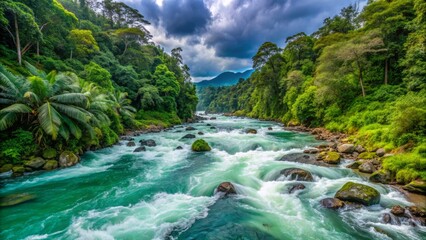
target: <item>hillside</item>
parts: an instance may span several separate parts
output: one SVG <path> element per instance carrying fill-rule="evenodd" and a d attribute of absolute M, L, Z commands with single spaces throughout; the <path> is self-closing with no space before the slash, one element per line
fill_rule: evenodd
<path fill-rule="evenodd" d="M 195 85 L 199 88 L 211 86 L 213 87 L 226 86 L 231 86 L 237 84 L 240 78 L 247 79 L 252 74 L 254 70 L 250 69 L 243 72 L 224 72 L 213 78 L 209 80 L 205 80 L 195 83 Z"/>

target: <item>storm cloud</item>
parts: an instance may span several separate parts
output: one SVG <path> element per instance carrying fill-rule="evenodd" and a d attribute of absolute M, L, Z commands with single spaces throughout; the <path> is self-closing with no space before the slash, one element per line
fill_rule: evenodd
<path fill-rule="evenodd" d="M 266 41 L 271 41 L 282 47 L 285 45 L 285 39 L 289 36 L 302 32 L 310 34 L 320 27 L 326 17 L 332 17 L 338 14 L 343 7 L 359 2 L 363 5 L 367 1 L 342 0 L 212 0 L 122 0 L 140 11 L 152 24 L 148 28 L 154 37 L 153 41 L 161 45 L 168 51 L 176 47 L 182 47 L 184 51 L 182 53 L 184 60 L 190 67 L 192 76 L 197 80 L 216 75 L 226 70 L 240 71 L 251 67 L 251 58 L 256 52 L 259 46 Z"/>

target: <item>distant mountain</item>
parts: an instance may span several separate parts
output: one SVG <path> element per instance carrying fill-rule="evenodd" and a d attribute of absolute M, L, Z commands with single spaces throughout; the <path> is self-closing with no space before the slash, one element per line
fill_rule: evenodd
<path fill-rule="evenodd" d="M 209 80 L 204 80 L 196 83 L 194 84 L 198 87 L 203 87 L 212 86 L 216 87 L 223 86 L 229 86 L 237 84 L 240 78 L 246 79 L 250 77 L 254 70 L 252 69 L 242 72 L 224 72 L 213 78 Z"/>

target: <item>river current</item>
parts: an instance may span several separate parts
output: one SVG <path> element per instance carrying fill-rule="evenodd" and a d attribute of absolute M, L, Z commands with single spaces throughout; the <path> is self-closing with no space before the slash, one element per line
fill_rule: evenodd
<path fill-rule="evenodd" d="M 37 195 L 34 200 L 14 206 L 0 209 L 0 239 L 183 239 L 327 239 L 426 239 L 426 227 L 414 227 L 404 222 L 400 225 L 383 224 L 381 216 L 389 211 L 389 207 L 398 204 L 405 206 L 413 205 L 401 193 L 387 186 L 371 183 L 344 166 L 350 162 L 344 161 L 337 167 L 324 167 L 293 162 L 278 161 L 284 154 L 301 153 L 305 149 L 321 143 L 308 134 L 285 131 L 278 123 L 213 115 L 217 119 L 188 125 L 195 127 L 196 131 L 187 131 L 181 126 L 157 133 L 143 134 L 135 138 L 136 146 L 128 147 L 125 140 L 110 148 L 85 153 L 78 165 L 69 168 L 46 172 L 38 172 L 14 179 L 2 178 L 0 196 L 17 193 L 27 193 Z M 382 194 L 380 204 L 356 209 L 342 209 L 337 211 L 323 208 L 319 203 L 321 199 L 334 196 L 335 192 L 348 180 L 372 186 Z M 289 195 L 288 188 L 296 182 L 276 177 L 283 168 L 296 167 L 310 171 L 314 176 L 314 182 L 302 182 L 307 187 Z M 191 151 L 191 143 L 196 139 L 181 139 L 189 132 L 209 142 L 212 152 L 196 153 Z M 214 194 L 216 186 L 225 181 L 231 181 L 235 186 L 238 194 L 224 198 Z M 158 146 L 148 147 L 146 152 L 133 153 L 141 139 L 154 139 Z M 255 128 L 258 134 L 245 134 L 246 128 Z M 200 130 L 205 135 L 197 135 Z M 182 145 L 182 150 L 175 149 Z"/>

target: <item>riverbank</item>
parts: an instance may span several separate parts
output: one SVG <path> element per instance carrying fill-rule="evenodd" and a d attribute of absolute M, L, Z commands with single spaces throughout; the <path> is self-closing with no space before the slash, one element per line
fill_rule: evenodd
<path fill-rule="evenodd" d="M 322 161 L 321 156 L 325 156 L 330 151 L 338 160 L 341 157 L 354 161 L 348 167 L 368 177 L 370 181 L 394 186 L 406 195 L 413 194 L 409 197 L 425 208 L 426 204 L 419 203 L 421 201 L 426 201 L 426 181 L 419 179 L 413 181 L 406 184 L 401 184 L 401 182 L 397 182 L 396 174 L 384 169 L 382 165 L 384 159 L 390 157 L 406 152 L 410 149 L 410 144 L 405 145 L 393 150 L 387 150 L 384 148 L 378 148 L 351 143 L 351 138 L 354 139 L 356 134 L 350 135 L 343 133 L 333 132 L 321 127 L 314 128 L 298 125 L 283 126 L 284 130 L 299 132 L 306 132 L 314 135 L 317 140 L 322 140 L 327 142 L 330 144 L 319 146 L 317 147 L 320 157 L 318 160 Z M 247 117 L 230 113 L 223 113 L 224 116 Z M 279 120 L 266 120 L 268 121 L 273 121 L 284 125 L 284 123 Z M 340 161 L 336 160 L 336 164 Z"/>
<path fill-rule="evenodd" d="M 314 235 L 316 239 L 385 239 L 386 235 L 393 239 L 422 239 L 425 228 L 415 221 L 416 226 L 410 225 L 410 218 L 400 218 L 401 224 L 385 224 L 382 219 L 394 205 L 400 205 L 409 213 L 412 205 L 401 193 L 386 185 L 371 183 L 341 164 L 325 168 L 325 162 L 313 160 L 317 165 L 286 161 L 283 157 L 289 158 L 322 143 L 309 134 L 286 131 L 279 124 L 249 119 L 230 118 L 214 115 L 203 122 L 174 127 L 165 131 L 132 136 L 132 141 L 124 140 L 110 148 L 87 152 L 76 166 L 55 171 L 30 174 L 15 179 L 2 179 L 1 197 L 17 194 L 32 199 L 24 203 L 1 209 L 0 238 L 5 239 L 46 238 L 68 238 L 73 239 L 94 237 L 115 239 L 144 236 L 148 239 L 232 239 L 236 236 L 246 239 L 304 239 Z M 345 207 L 334 210 L 323 207 L 322 200 L 335 197 L 337 192 L 349 182 L 371 187 L 380 193 L 380 204 L 362 206 L 344 203 Z M 214 191 L 223 182 L 233 183 L 235 193 L 221 199 Z M 203 139 L 212 147 L 210 152 L 193 152 L 191 146 L 198 139 Z M 288 169 L 300 168 L 309 173 L 306 179 L 293 179 L 286 176 Z M 143 145 L 145 151 L 135 151 Z M 298 224 L 281 224 L 284 222 L 293 222 Z M 187 135 L 195 135 L 195 138 L 186 138 Z M 293 187 L 304 185 L 303 189 Z M 377 199 L 373 198 L 371 203 L 376 203 Z"/>

